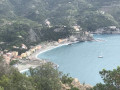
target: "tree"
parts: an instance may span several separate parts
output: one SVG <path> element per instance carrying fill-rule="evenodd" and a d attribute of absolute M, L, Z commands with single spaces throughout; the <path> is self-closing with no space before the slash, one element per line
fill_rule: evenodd
<path fill-rule="evenodd" d="M 4 88 L 2 87 L 0 87 L 0 90 L 4 90 Z"/>
<path fill-rule="evenodd" d="M 6 74 L 11 74 L 12 72 L 11 68 L 12 70 L 13 68 L 12 67 L 10 68 L 5 62 L 2 56 L 0 56 L 0 77 L 1 77 Z"/>
<path fill-rule="evenodd" d="M 74 87 L 69 90 L 80 90 L 78 88 Z"/>
<path fill-rule="evenodd" d="M 100 83 L 96 84 L 96 86 L 92 89 L 95 90 L 120 90 L 120 67 L 116 67 L 118 68 L 111 71 L 112 70 L 108 70 L 108 71 L 104 69 L 101 71 L 100 72 L 101 77 L 102 77 L 105 84 Z"/>
<path fill-rule="evenodd" d="M 0 87 L 1 87 L 0 89 L 9 90 L 61 90 L 62 88 L 62 83 L 64 84 L 68 84 L 71 88 L 71 90 L 77 90 L 77 88 L 74 88 L 71 84 L 71 83 L 73 79 L 67 75 L 62 75 L 62 74 L 58 69 L 53 63 L 49 62 L 42 65 L 38 67 L 33 69 L 31 67 L 29 71 L 30 73 L 29 75 L 23 74 L 22 74 L 17 70 L 12 67 L 12 66 L 5 64 L 4 60 L 1 57 L 0 64 Z"/>
<path fill-rule="evenodd" d="M 0 58 L 0 82 L 1 90 L 3 88 L 5 90 L 35 90 L 34 86 L 33 86 L 31 81 L 30 81 L 29 77 L 25 77 L 27 76 L 20 73 L 20 72 L 11 66 L 7 65 L 4 61 L 3 58 Z"/>
<path fill-rule="evenodd" d="M 12 89 L 11 90 L 35 90 L 34 86 L 32 85 L 32 82 L 30 81 L 29 77 L 26 77 L 26 75 L 22 74 L 19 72 L 18 71 L 13 72 L 13 74 L 10 76 L 10 79 L 11 79 L 11 87 Z M 9 90 L 10 90 L 10 89 Z"/>
<path fill-rule="evenodd" d="M 57 68 L 53 67 L 53 64 L 49 62 L 50 63 L 43 64 L 45 65 L 39 66 L 39 67 L 34 69 L 30 69 L 30 74 L 32 78 L 33 82 L 34 86 L 35 84 L 36 90 L 61 90 L 61 85 L 60 78 L 61 74 L 58 70 Z"/>
<path fill-rule="evenodd" d="M 70 78 L 68 73 L 67 75 L 64 74 L 61 79 L 62 83 L 65 84 L 66 84 L 66 83 L 70 85 L 72 83 L 73 79 L 71 76 Z"/>

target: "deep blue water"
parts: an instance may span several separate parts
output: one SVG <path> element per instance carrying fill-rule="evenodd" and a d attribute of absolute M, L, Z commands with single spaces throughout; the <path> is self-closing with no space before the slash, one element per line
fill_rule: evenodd
<path fill-rule="evenodd" d="M 103 69 L 111 70 L 115 68 L 117 68 L 117 66 L 120 66 L 120 35 L 94 35 L 94 38 L 100 38 L 106 41 L 100 42 L 85 42 L 77 43 L 72 45 L 68 45 L 56 48 L 49 51 L 43 53 L 38 56 L 40 58 L 45 59 L 49 59 L 49 61 L 51 61 L 59 65 L 60 72 L 61 71 L 63 71 L 63 73 L 69 73 L 71 77 L 78 78 L 80 82 L 81 83 L 85 83 L 89 84 L 94 85 L 97 83 L 102 82 L 102 80 L 99 74 L 99 70 L 100 71 Z M 102 52 L 102 54 L 103 58 L 98 58 L 99 54 L 100 56 Z"/>

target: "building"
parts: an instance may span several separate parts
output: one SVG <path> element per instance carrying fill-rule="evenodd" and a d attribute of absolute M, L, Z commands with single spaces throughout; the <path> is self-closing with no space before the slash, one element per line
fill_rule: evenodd
<path fill-rule="evenodd" d="M 24 44 L 22 44 L 22 49 L 27 49 L 27 46 Z"/>
<path fill-rule="evenodd" d="M 11 52 L 13 57 L 17 57 L 18 56 L 18 52 L 16 51 L 12 51 L 14 52 Z"/>
<path fill-rule="evenodd" d="M 26 53 L 22 53 L 21 56 L 23 58 L 27 57 L 27 54 Z"/>

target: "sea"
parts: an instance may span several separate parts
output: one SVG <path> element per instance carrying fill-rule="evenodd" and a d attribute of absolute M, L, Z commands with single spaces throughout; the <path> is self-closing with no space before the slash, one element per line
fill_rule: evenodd
<path fill-rule="evenodd" d="M 103 34 L 105 35 L 94 35 L 94 39 L 95 37 L 96 41 L 91 41 L 81 42 L 70 45 L 66 45 L 50 50 L 45 52 L 38 55 L 38 58 L 45 59 L 58 65 L 59 65 L 59 70 L 66 74 L 70 74 L 68 75 L 75 78 L 78 78 L 81 84 L 89 84 L 94 86 L 95 85 L 98 83 L 104 83 L 99 73 L 101 71 L 104 69 L 108 70 L 112 70 L 117 68 L 117 66 L 120 66 L 120 35 L 109 35 Z M 102 58 L 99 58 L 100 57 Z"/>

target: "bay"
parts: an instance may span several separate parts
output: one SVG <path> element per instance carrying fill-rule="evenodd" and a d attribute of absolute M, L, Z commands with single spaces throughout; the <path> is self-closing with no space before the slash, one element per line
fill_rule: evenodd
<path fill-rule="evenodd" d="M 100 76 L 99 71 L 103 70 L 101 69 L 111 70 L 115 68 L 117 68 L 117 66 L 120 66 L 120 35 L 94 35 L 95 40 L 96 39 L 100 39 L 103 41 L 97 41 L 99 42 L 94 41 L 90 42 L 82 42 L 71 45 L 64 46 L 53 49 L 38 55 L 38 58 L 45 59 L 46 59 L 59 65 L 59 70 L 63 72 L 64 73 L 69 73 L 71 77 L 78 78 L 81 84 L 84 83 L 92 85 L 94 85 L 97 83 L 101 82 L 103 83 L 102 79 Z M 99 58 L 97 57 L 102 53 L 103 58 Z"/>

